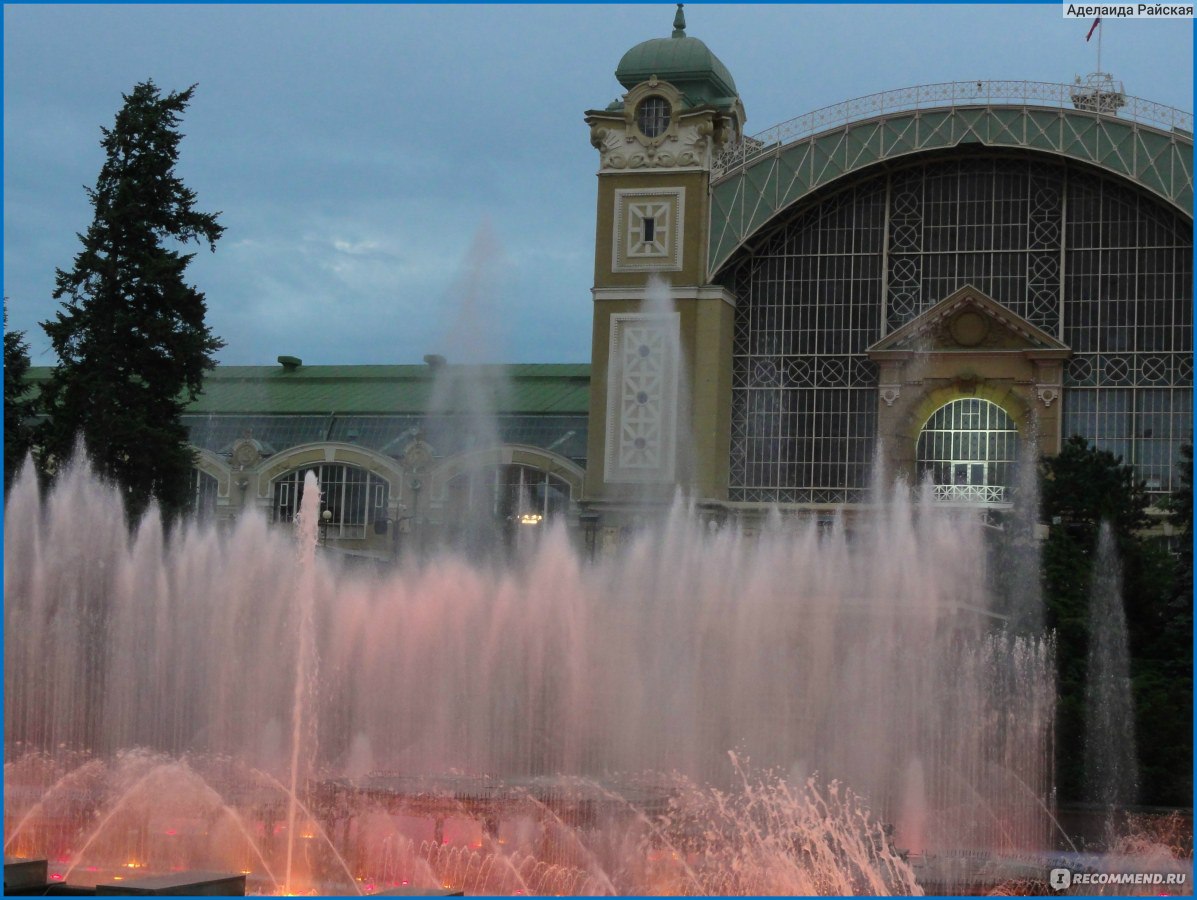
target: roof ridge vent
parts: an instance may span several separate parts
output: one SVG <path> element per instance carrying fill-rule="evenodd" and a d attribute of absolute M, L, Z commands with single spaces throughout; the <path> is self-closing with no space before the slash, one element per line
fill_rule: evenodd
<path fill-rule="evenodd" d="M 298 357 L 286 355 L 281 355 L 277 357 L 277 362 L 282 365 L 285 371 L 291 372 L 297 370 L 302 364 L 302 360 Z"/>

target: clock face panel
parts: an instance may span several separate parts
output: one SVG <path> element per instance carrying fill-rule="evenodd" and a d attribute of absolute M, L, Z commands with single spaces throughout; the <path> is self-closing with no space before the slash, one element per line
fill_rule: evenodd
<path fill-rule="evenodd" d="M 655 138 L 663 134 L 669 126 L 671 119 L 671 104 L 664 97 L 657 95 L 650 95 L 642 100 L 636 109 L 636 124 L 639 130 L 648 138 Z"/>

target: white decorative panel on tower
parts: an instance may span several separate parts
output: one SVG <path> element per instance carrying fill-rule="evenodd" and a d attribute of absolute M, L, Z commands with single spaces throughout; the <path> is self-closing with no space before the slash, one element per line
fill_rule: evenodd
<path fill-rule="evenodd" d="M 611 483 L 665 483 L 673 481 L 675 469 L 679 367 L 680 363 L 680 315 L 672 313 L 621 313 L 611 315 L 605 455 L 605 481 Z"/>
<path fill-rule="evenodd" d="M 612 270 L 616 272 L 660 271 L 680 271 L 682 267 L 682 251 L 684 211 L 684 188 L 669 189 L 617 189 L 614 193 L 615 208 L 612 253 Z"/>

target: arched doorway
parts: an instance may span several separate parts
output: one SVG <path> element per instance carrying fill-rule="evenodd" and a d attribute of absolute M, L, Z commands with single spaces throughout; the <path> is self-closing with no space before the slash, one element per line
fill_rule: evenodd
<path fill-rule="evenodd" d="M 930 478 L 934 485 L 935 499 L 943 501 L 984 504 L 1009 502 L 1008 489 L 1013 483 L 1017 458 L 1019 437 L 1016 425 L 1007 412 L 991 401 L 973 397 L 954 400 L 943 405 L 930 416 L 919 435 L 916 452 L 917 468 L 921 478 Z"/>

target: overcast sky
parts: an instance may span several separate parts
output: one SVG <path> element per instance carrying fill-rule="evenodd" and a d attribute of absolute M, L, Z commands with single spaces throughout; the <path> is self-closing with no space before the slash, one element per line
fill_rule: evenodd
<path fill-rule="evenodd" d="M 623 52 L 641 40 L 670 35 L 674 6 L 662 5 L 369 5 L 6 5 L 4 9 L 4 294 L 9 298 L 10 328 L 26 330 L 35 366 L 55 363 L 39 323 L 54 315 L 54 268 L 69 268 L 92 214 L 82 186 L 93 185 L 102 162 L 99 126 L 111 124 L 124 92 L 149 77 L 166 91 L 199 85 L 183 124 L 180 171 L 204 211 L 219 211 L 226 232 L 215 253 L 199 252 L 188 275 L 208 297 L 210 326 L 227 342 L 218 359 L 225 364 L 272 364 L 279 353 L 300 356 L 307 363 L 414 363 L 433 351 L 458 361 L 577 362 L 589 360 L 597 156 L 582 115 L 623 93 L 612 73 Z M 688 34 L 703 39 L 731 70 L 747 110 L 749 134 L 828 104 L 888 89 L 951 80 L 1002 79 L 1065 82 L 1095 69 L 1096 42 L 1084 42 L 1089 23 L 1062 19 L 1060 3 L 1040 5 L 687 5 Z M 1102 68 L 1124 81 L 1126 93 L 1192 111 L 1193 21 L 1109 20 L 1103 40 Z"/>

